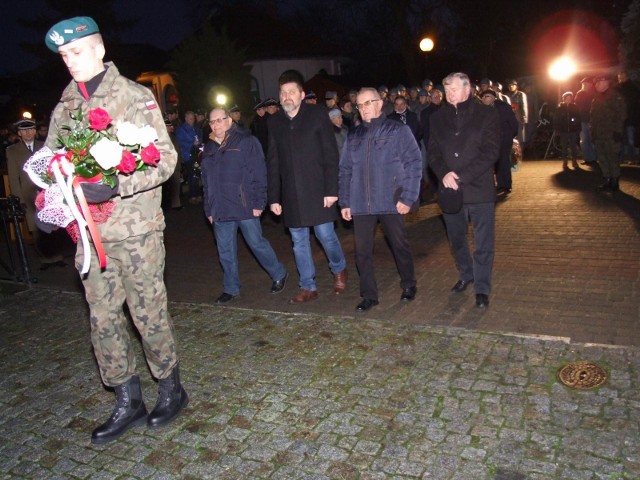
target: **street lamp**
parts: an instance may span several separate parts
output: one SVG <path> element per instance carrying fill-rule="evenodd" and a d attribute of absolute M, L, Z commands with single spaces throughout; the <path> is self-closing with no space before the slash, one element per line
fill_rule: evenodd
<path fill-rule="evenodd" d="M 223 106 L 226 105 L 227 101 L 227 97 L 225 94 L 221 93 L 217 95 L 216 96 L 216 103 Z"/>
<path fill-rule="evenodd" d="M 557 59 L 550 65 L 548 72 L 549 76 L 554 80 L 561 82 L 565 81 L 575 74 L 576 70 L 576 66 L 574 61 L 569 58 L 565 56 Z"/>
<path fill-rule="evenodd" d="M 558 88 L 558 103 L 562 102 L 562 92 L 561 94 L 562 83 L 572 77 L 576 71 L 576 66 L 574 61 L 568 57 L 565 56 L 557 58 L 554 62 L 552 62 L 548 70 L 548 73 L 551 79 L 557 82 Z M 543 159 L 546 159 L 553 144 L 556 134 L 554 129 Z"/>
<path fill-rule="evenodd" d="M 433 40 L 429 37 L 425 37 L 420 41 L 419 46 L 420 50 L 424 52 L 428 52 L 432 51 L 435 45 Z"/>
<path fill-rule="evenodd" d="M 419 41 L 419 46 L 420 50 L 426 54 L 432 51 L 435 45 L 433 40 L 429 37 L 424 37 Z M 425 74 L 428 74 L 427 59 L 428 55 L 424 55 L 424 66 Z"/>

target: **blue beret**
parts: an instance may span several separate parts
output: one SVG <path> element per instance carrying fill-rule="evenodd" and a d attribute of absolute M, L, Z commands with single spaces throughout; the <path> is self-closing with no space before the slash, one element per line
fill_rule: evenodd
<path fill-rule="evenodd" d="M 93 34 L 99 33 L 99 28 L 95 21 L 89 17 L 75 17 L 70 19 L 64 20 L 54 25 L 47 33 L 45 37 L 45 42 L 48 48 L 58 54 L 58 48 L 74 41 Z"/>

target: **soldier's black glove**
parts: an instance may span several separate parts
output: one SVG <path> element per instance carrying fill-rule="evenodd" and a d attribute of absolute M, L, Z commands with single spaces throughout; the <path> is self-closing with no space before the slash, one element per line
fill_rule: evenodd
<path fill-rule="evenodd" d="M 45 233 L 49 234 L 51 233 L 58 228 L 57 226 L 52 224 L 46 223 L 40 220 L 36 214 L 35 219 L 35 223 L 38 229 Z"/>
<path fill-rule="evenodd" d="M 118 193 L 119 181 L 116 176 L 116 183 L 113 188 L 103 183 L 96 183 L 84 182 L 80 183 L 83 192 L 88 203 L 101 203 L 107 201 Z"/>

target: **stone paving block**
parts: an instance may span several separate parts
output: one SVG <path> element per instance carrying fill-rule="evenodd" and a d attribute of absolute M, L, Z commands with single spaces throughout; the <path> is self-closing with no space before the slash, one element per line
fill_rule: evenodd
<path fill-rule="evenodd" d="M 7 451 L 23 457 L 40 458 L 25 446 L 37 431 L 40 448 L 46 447 L 47 469 L 35 464 L 32 471 L 52 473 L 51 467 L 64 460 L 86 462 L 98 473 L 140 467 L 140 478 L 266 478 L 336 478 L 357 473 L 360 478 L 489 478 L 500 469 L 532 478 L 563 478 L 559 464 L 578 479 L 584 470 L 633 475 L 638 472 L 638 401 L 634 391 L 639 384 L 637 351 L 632 348 L 618 350 L 560 342 L 449 329 L 393 324 L 373 319 L 360 320 L 263 312 L 239 311 L 202 306 L 181 309 L 181 321 L 175 325 L 186 353 L 182 361 L 184 378 L 193 399 L 189 407 L 167 431 L 133 430 L 113 444 L 99 447 L 88 446 L 88 433 L 112 408 L 113 397 L 107 392 L 97 394 L 99 382 L 81 326 L 85 320 L 73 312 L 83 306 L 80 296 L 54 312 L 75 328 L 62 328 L 57 334 L 85 348 L 59 350 L 53 340 L 42 349 L 57 365 L 47 371 L 47 382 L 41 384 L 55 402 L 64 402 L 64 415 L 50 415 L 45 404 L 36 403 L 43 415 L 17 416 L 13 422 L 0 423 L 0 434 L 21 440 L 22 449 L 0 448 L 0 458 L 6 458 Z M 569 358 L 597 358 L 616 371 L 615 381 L 595 391 L 575 392 L 559 386 L 554 373 Z M 18 370 L 31 373 L 39 358 L 8 355 L 10 345 L 0 347 L 0 362 L 13 362 Z M 37 314 L 27 317 L 20 313 L 25 324 L 7 327 L 25 339 Z M 11 382 L 0 393 L 0 406 L 26 388 Z M 19 475 L 22 463 L 0 463 L 0 474 Z M 482 381 L 492 385 L 493 389 L 476 391 L 469 387 Z M 72 366 L 79 372 L 68 378 L 55 377 Z M 477 477 L 467 477 L 483 451 Z M 156 394 L 150 380 L 143 379 L 145 393 Z M 370 347 L 353 353 L 353 345 L 366 345 Z M 594 453 L 602 442 L 608 446 L 601 454 Z M 0 316 L 0 334 L 7 329 Z M 19 302 L 2 308 L 20 309 Z M 269 342 L 269 346 L 255 347 L 258 341 Z"/>

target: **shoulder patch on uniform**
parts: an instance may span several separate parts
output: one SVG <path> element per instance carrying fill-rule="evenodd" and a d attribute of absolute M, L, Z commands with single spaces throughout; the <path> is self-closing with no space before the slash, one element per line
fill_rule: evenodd
<path fill-rule="evenodd" d="M 148 110 L 151 110 L 157 108 L 157 105 L 155 101 L 153 100 L 149 100 L 145 102 L 145 104 Z"/>

